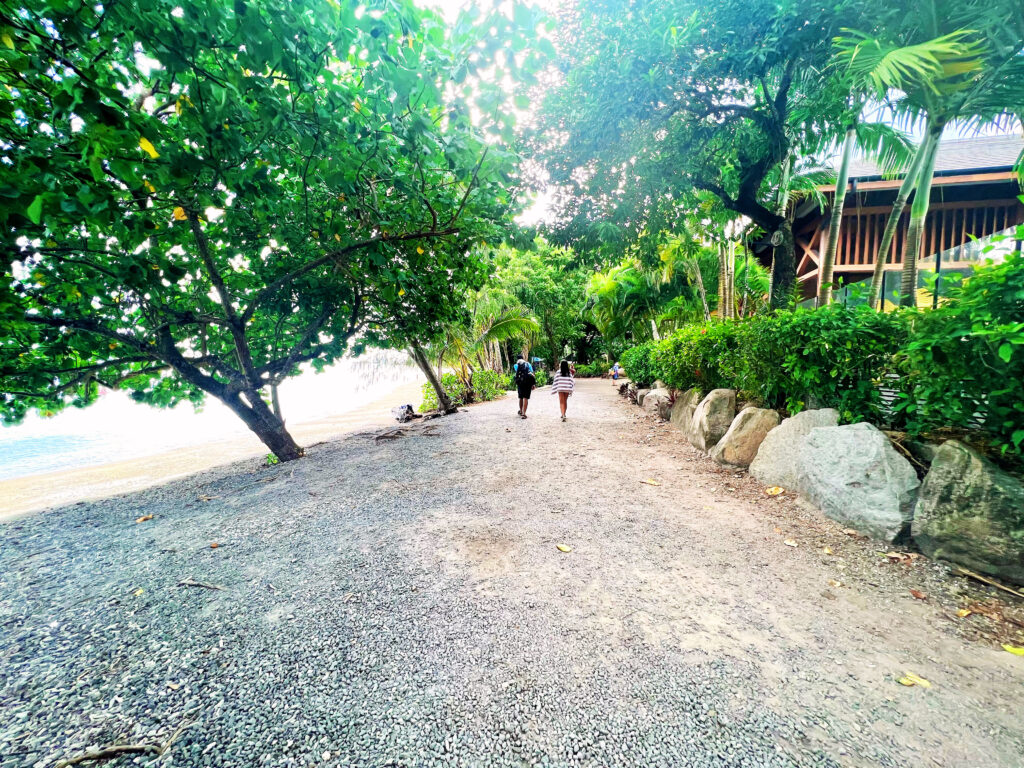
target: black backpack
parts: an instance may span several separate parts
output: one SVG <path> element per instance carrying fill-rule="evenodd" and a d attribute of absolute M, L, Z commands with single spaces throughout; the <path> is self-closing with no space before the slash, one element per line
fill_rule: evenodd
<path fill-rule="evenodd" d="M 528 364 L 525 362 L 517 365 L 515 376 L 515 381 L 517 385 L 527 383 L 530 375 Z"/>

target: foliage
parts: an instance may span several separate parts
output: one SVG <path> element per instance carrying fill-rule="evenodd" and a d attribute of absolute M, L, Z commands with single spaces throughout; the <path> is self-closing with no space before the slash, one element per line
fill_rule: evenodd
<path fill-rule="evenodd" d="M 269 391 L 308 362 L 319 368 L 341 357 L 357 332 L 366 343 L 404 346 L 411 337 L 430 336 L 462 311 L 460 296 L 487 275 L 471 243 L 492 235 L 512 204 L 509 186 L 516 159 L 494 139 L 512 140 L 513 112 L 497 77 L 480 79 L 473 72 L 495 66 L 493 54 L 506 43 L 521 47 L 523 29 L 533 35 L 537 20 L 533 12 L 466 16 L 450 30 L 438 15 L 404 0 L 357 4 L 327 0 L 146 3 L 75 4 L 20 0 L 17 14 L 4 14 L 5 45 L 0 46 L 0 189 L 4 279 L 0 302 L 5 331 L 0 347 L 0 417 L 15 422 L 33 407 L 51 411 L 94 402 L 101 386 L 128 388 L 136 400 L 163 406 L 212 394 L 236 412 L 281 459 L 302 453 L 264 402 Z M 529 73 L 541 56 L 531 51 L 505 66 Z"/>
<path fill-rule="evenodd" d="M 606 374 L 609 367 L 604 361 L 594 361 L 596 362 L 585 364 L 576 365 L 576 376 L 580 378 L 599 378 Z"/>
<path fill-rule="evenodd" d="M 536 386 L 539 387 L 547 386 L 550 382 L 550 377 L 548 371 L 543 369 L 536 369 L 535 372 Z"/>
<path fill-rule="evenodd" d="M 466 404 L 468 395 L 470 390 L 467 385 L 463 383 L 461 379 L 453 373 L 447 372 L 442 375 L 440 380 L 443 388 L 454 407 L 460 407 Z M 422 385 L 423 402 L 421 406 L 421 411 L 437 410 L 439 406 L 437 393 L 429 382 Z"/>
<path fill-rule="evenodd" d="M 658 377 L 654 364 L 653 356 L 657 343 L 652 340 L 627 349 L 622 355 L 621 362 L 629 379 L 639 387 L 649 387 Z"/>
<path fill-rule="evenodd" d="M 902 314 L 879 314 L 865 307 L 847 308 L 839 305 L 759 317 L 741 325 L 736 352 L 730 363 L 730 377 L 735 387 L 769 406 L 795 413 L 809 407 L 830 407 L 838 410 L 842 422 L 871 421 L 879 424 L 888 420 L 882 410 L 880 386 L 891 382 L 887 378 L 895 372 L 893 358 L 907 341 L 906 320 Z"/>
<path fill-rule="evenodd" d="M 505 395 L 510 390 L 514 388 L 512 375 L 508 373 L 501 373 L 489 370 L 475 371 L 472 377 L 472 402 L 478 402 L 489 401 Z"/>
<path fill-rule="evenodd" d="M 687 326 L 658 344 L 653 356 L 654 371 L 669 387 L 677 389 L 699 388 L 705 392 L 730 385 L 729 363 L 735 355 L 739 323 L 714 321 L 706 324 L 695 324 Z"/>
<path fill-rule="evenodd" d="M 1011 255 L 1002 264 L 981 266 L 966 282 L 948 289 L 948 301 L 935 310 L 912 313 L 913 338 L 900 355 L 900 366 L 907 379 L 906 390 L 896 407 L 905 418 L 908 431 L 915 432 L 944 427 L 967 428 L 980 423 L 987 433 L 991 446 L 1001 454 L 1018 462 L 1024 461 L 1024 258 L 1019 252 Z M 1016 236 L 1024 238 L 1024 227 Z"/>

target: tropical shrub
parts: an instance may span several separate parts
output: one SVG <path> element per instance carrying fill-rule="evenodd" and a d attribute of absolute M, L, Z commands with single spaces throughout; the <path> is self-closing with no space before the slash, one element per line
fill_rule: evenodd
<path fill-rule="evenodd" d="M 914 312 L 910 317 L 914 335 L 899 357 L 900 367 L 906 378 L 906 384 L 896 406 L 911 433 L 942 427 L 967 428 L 981 426 L 992 448 L 1010 461 L 1024 462 L 1024 260 L 1020 253 L 1014 253 L 1001 264 L 980 267 L 970 279 L 948 290 L 949 301 L 935 310 Z"/>
<path fill-rule="evenodd" d="M 654 366 L 653 355 L 657 346 L 657 342 L 649 341 L 626 350 L 623 354 L 621 360 L 627 375 L 637 386 L 644 387 L 650 386 L 659 377 Z"/>
<path fill-rule="evenodd" d="M 656 377 L 662 380 L 670 387 L 681 390 L 696 387 L 706 391 L 717 388 L 735 386 L 733 373 L 739 323 L 714 322 L 707 324 L 696 324 L 687 326 L 659 343 L 653 356 L 653 365 Z"/>
<path fill-rule="evenodd" d="M 905 314 L 881 314 L 864 307 L 848 309 L 840 304 L 824 308 L 757 317 L 738 325 L 738 346 L 729 372 L 733 387 L 768 406 L 796 413 L 808 407 L 828 407 L 838 409 L 841 422 L 850 423 L 865 420 L 879 422 L 888 420 L 882 410 L 881 385 L 894 385 L 894 358 L 907 342 L 907 324 Z"/>
<path fill-rule="evenodd" d="M 548 385 L 550 382 L 550 377 L 548 371 L 541 369 L 536 369 L 535 371 L 536 387 L 542 387 Z"/>
<path fill-rule="evenodd" d="M 506 394 L 509 390 L 514 388 L 512 375 L 507 373 L 501 373 L 490 370 L 481 370 L 473 373 L 471 378 L 472 394 L 472 402 L 480 402 L 493 400 Z"/>
<path fill-rule="evenodd" d="M 586 378 L 601 377 L 607 370 L 609 366 L 604 362 L 599 361 L 588 364 L 576 365 L 576 376 L 580 378 Z"/>
<path fill-rule="evenodd" d="M 466 404 L 469 391 L 465 384 L 453 373 L 444 373 L 441 377 L 441 383 L 453 406 L 458 407 Z M 423 401 L 421 411 L 436 410 L 439 406 L 437 395 L 430 383 L 426 382 L 422 385 Z"/>

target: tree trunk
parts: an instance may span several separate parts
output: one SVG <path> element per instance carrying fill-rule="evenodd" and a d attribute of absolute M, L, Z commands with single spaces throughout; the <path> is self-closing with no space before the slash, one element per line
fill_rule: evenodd
<path fill-rule="evenodd" d="M 840 233 L 849 177 L 849 168 L 856 139 L 856 125 L 849 125 L 845 135 L 843 153 L 837 177 L 835 195 L 828 232 L 826 246 L 822 254 L 819 270 L 818 306 L 827 306 L 832 300 L 834 264 Z"/>
<path fill-rule="evenodd" d="M 457 411 L 444 389 L 439 376 L 436 375 L 434 370 L 424 351 L 416 341 L 410 341 L 410 353 L 413 358 L 433 388 L 438 399 L 440 410 L 447 415 Z"/>
<path fill-rule="evenodd" d="M 698 259 L 694 256 L 693 261 L 693 266 L 695 278 L 698 288 L 699 295 L 701 300 L 704 317 L 705 322 L 710 321 L 711 316 L 707 300 L 706 292 Z"/>
<path fill-rule="evenodd" d="M 271 384 L 271 398 L 274 415 L 284 424 L 285 422 L 280 404 L 279 393 L 279 389 L 277 384 Z"/>
<path fill-rule="evenodd" d="M 773 248 L 773 263 L 772 280 L 770 292 L 770 307 L 776 310 L 786 308 L 796 283 L 796 271 L 795 242 L 791 223 L 787 217 L 780 225 L 778 231 L 781 235 L 781 243 Z"/>
<path fill-rule="evenodd" d="M 726 255 L 724 245 L 718 244 L 716 249 L 718 258 L 718 302 L 717 313 L 719 318 L 723 320 L 727 318 L 727 284 Z"/>
<path fill-rule="evenodd" d="M 300 458 L 304 455 L 304 450 L 297 445 L 285 427 L 283 421 L 274 414 L 256 392 L 246 393 L 247 404 L 237 393 L 221 399 L 249 427 L 280 461 L 285 462 Z"/>
<path fill-rule="evenodd" d="M 871 309 L 879 308 L 885 269 L 891 245 L 908 199 L 918 183 L 922 162 L 932 140 L 931 132 L 926 132 L 926 136 L 916 152 L 899 190 L 891 212 L 886 224 L 876 256 L 868 301 Z"/>
<path fill-rule="evenodd" d="M 941 133 L 941 127 L 925 153 L 920 170 L 920 175 L 911 209 L 911 214 L 903 259 L 900 296 L 900 305 L 904 307 L 916 307 L 917 279 L 917 262 L 921 245 L 922 235 L 930 203 L 930 194 L 933 177 L 935 158 Z"/>

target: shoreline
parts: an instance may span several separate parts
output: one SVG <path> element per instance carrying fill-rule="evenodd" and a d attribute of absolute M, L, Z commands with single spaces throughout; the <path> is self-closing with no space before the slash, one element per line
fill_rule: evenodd
<path fill-rule="evenodd" d="M 62 469 L 0 481 L 0 523 L 56 507 L 144 489 L 237 461 L 265 456 L 269 451 L 253 434 L 247 433 L 235 438 L 210 442 L 136 458 L 72 469 Z M 389 410 L 396 405 L 409 402 L 421 405 L 421 381 L 399 385 L 378 399 L 343 413 L 291 426 L 290 431 L 297 442 L 306 447 L 362 429 L 386 426 L 395 422 Z"/>

